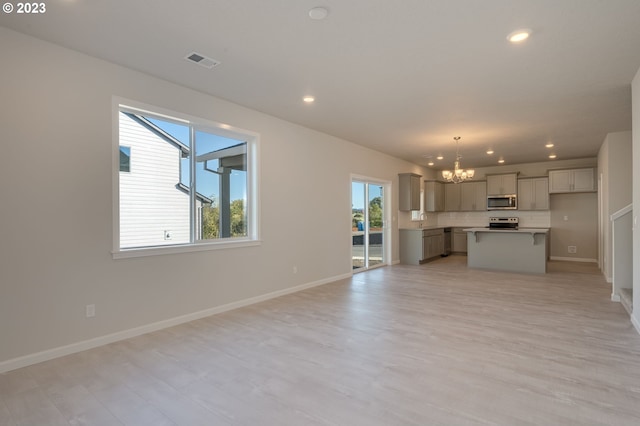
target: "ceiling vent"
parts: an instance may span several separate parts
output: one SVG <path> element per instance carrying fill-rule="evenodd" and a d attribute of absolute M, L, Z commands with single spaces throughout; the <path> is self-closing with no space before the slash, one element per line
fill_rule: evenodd
<path fill-rule="evenodd" d="M 195 63 L 207 69 L 211 69 L 219 65 L 221 62 L 211 58 L 207 57 L 196 52 L 192 52 L 183 59 Z"/>

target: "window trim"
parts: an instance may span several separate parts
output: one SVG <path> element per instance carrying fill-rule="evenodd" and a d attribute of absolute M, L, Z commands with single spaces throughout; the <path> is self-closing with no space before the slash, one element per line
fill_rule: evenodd
<path fill-rule="evenodd" d="M 260 231 L 259 162 L 260 134 L 229 125 L 150 105 L 124 98 L 113 96 L 112 101 L 112 229 L 112 258 L 117 259 L 193 252 L 226 249 L 256 246 L 261 244 Z M 119 131 L 119 111 L 124 111 L 160 117 L 168 120 L 180 122 L 202 129 L 207 129 L 222 136 L 246 141 L 247 145 L 247 221 L 248 235 L 244 237 L 227 238 L 218 240 L 195 241 L 192 243 L 150 247 L 120 248 L 120 216 L 119 193 L 120 184 L 119 155 L 120 138 Z"/>

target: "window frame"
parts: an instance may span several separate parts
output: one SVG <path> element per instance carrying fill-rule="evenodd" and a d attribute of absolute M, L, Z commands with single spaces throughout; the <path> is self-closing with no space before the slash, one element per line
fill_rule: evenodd
<path fill-rule="evenodd" d="M 112 102 L 112 210 L 113 224 L 112 257 L 115 259 L 150 256 L 235 248 L 260 245 L 259 215 L 260 211 L 259 196 L 259 155 L 260 135 L 254 132 L 210 120 L 123 98 L 114 96 Z M 119 115 L 121 111 L 150 116 L 186 124 L 198 129 L 205 129 L 221 136 L 246 141 L 247 147 L 247 237 L 222 238 L 213 240 L 195 240 L 189 243 L 162 246 L 127 248 L 120 248 L 120 172 L 119 167 L 120 150 Z"/>

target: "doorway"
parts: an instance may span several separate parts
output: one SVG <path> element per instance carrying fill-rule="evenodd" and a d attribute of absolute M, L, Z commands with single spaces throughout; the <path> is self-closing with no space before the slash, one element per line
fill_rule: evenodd
<path fill-rule="evenodd" d="M 386 264 L 387 248 L 386 205 L 387 192 L 385 183 L 373 182 L 364 179 L 352 178 L 352 231 L 352 268 L 354 272 L 368 269 Z"/>

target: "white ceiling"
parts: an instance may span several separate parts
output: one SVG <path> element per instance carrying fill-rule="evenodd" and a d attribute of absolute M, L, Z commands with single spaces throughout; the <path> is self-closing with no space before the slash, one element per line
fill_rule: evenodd
<path fill-rule="evenodd" d="M 308 127 L 426 166 L 427 156 L 446 155 L 436 168 L 450 168 L 455 152 L 454 136 L 459 136 L 463 167 L 493 166 L 502 155 L 508 164 L 546 161 L 550 150 L 543 145 L 552 140 L 558 159 L 595 157 L 606 133 L 631 129 L 631 81 L 640 66 L 640 0 L 237 0 L 48 0 L 46 13 L 38 16 L 0 13 L 0 25 L 202 91 Z M 183 60 L 192 50 L 222 62 L 210 71 Z M 522 27 L 533 29 L 533 34 L 524 44 L 514 45 L 505 40 L 508 33 Z M 315 6 L 327 7 L 330 16 L 320 22 L 309 19 L 308 11 Z M 309 106 L 300 99 L 307 94 L 315 95 L 317 101 Z M 488 146 L 495 150 L 493 157 L 484 154 Z"/>

